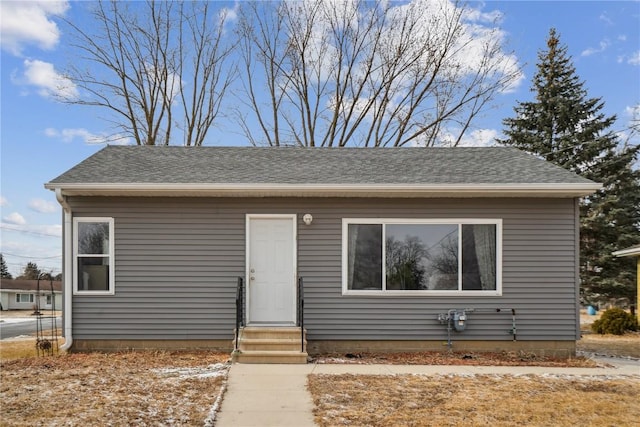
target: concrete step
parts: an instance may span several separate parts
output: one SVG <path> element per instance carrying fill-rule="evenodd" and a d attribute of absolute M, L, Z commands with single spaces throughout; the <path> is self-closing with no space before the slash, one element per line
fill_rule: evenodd
<path fill-rule="evenodd" d="M 285 339 L 290 338 L 295 340 L 296 336 L 299 340 L 301 331 L 299 327 L 245 327 L 241 329 L 241 338 L 256 339 Z"/>
<path fill-rule="evenodd" d="M 233 351 L 232 358 L 233 362 L 251 364 L 307 364 L 307 353 L 298 351 L 259 351 L 255 350 L 251 351 L 239 351 Z"/>
<path fill-rule="evenodd" d="M 245 351 L 259 350 L 268 351 L 300 351 L 302 343 L 299 336 L 296 338 L 268 339 L 258 339 L 242 337 L 239 343 L 240 350 Z M 306 352 L 306 339 L 304 342 L 304 348 Z"/>
<path fill-rule="evenodd" d="M 304 348 L 301 348 L 301 333 L 307 334 L 298 327 L 254 327 L 245 327 L 241 329 L 238 342 L 238 350 L 233 352 L 232 357 L 233 361 L 239 363 L 276 363 L 303 364 L 307 362 L 306 343 L 306 339 L 304 342 Z"/>

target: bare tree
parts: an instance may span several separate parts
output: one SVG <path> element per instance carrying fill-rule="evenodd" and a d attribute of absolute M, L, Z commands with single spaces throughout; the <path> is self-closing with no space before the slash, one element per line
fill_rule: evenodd
<path fill-rule="evenodd" d="M 456 2 L 445 0 L 422 0 L 405 3 L 360 0 L 340 2 L 253 2 L 241 4 L 237 29 L 244 66 L 242 84 L 239 98 L 243 105 L 237 111 L 240 124 L 250 142 L 256 145 L 343 146 L 347 145 L 382 146 L 457 144 L 474 119 L 499 92 L 506 90 L 521 77 L 515 58 L 503 52 L 499 29 L 470 23 L 470 11 Z"/>
<path fill-rule="evenodd" d="M 117 128 L 114 138 L 132 137 L 138 145 L 152 145 L 169 144 L 174 136 L 174 125 L 182 132 L 184 145 L 202 145 L 208 131 L 220 113 L 225 93 L 235 75 L 230 59 L 234 44 L 229 44 L 224 29 L 226 18 L 225 10 L 219 13 L 211 12 L 209 2 L 148 1 L 144 3 L 111 1 L 98 1 L 93 12 L 93 20 L 88 27 L 66 20 L 74 36 L 73 47 L 83 53 L 67 70 L 67 77 L 81 90 L 78 98 L 63 100 L 73 104 L 101 107 L 108 111 L 107 119 Z"/>

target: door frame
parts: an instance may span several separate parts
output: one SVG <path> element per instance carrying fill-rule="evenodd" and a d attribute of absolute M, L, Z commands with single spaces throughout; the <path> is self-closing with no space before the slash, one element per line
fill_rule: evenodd
<path fill-rule="evenodd" d="M 292 311 L 293 315 L 291 321 L 294 326 L 296 323 L 296 314 L 297 300 L 296 295 L 297 289 L 296 285 L 297 279 L 297 214 L 246 214 L 245 227 L 245 281 L 246 285 L 245 300 L 245 309 L 247 325 L 251 325 L 251 293 L 249 289 L 250 284 L 251 232 L 251 219 L 287 219 L 291 220 L 292 226 L 292 234 L 291 238 L 292 246 L 292 269 L 293 273 L 291 290 L 294 296 L 292 300 Z M 283 326 L 289 321 L 283 321 Z M 269 326 L 265 324 L 258 325 Z"/>

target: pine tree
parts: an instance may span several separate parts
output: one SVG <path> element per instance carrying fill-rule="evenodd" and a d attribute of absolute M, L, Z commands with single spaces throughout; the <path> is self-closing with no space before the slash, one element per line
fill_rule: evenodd
<path fill-rule="evenodd" d="M 2 254 L 0 252 L 0 277 L 2 278 L 11 279 L 13 278 L 9 271 L 6 263 Z"/>
<path fill-rule="evenodd" d="M 41 272 L 36 263 L 32 262 L 28 262 L 24 269 L 23 273 L 19 276 L 18 275 L 18 279 L 35 280 L 40 276 Z"/>
<path fill-rule="evenodd" d="M 504 119 L 506 139 L 497 141 L 536 155 L 589 179 L 603 184 L 602 189 L 581 201 L 580 253 L 581 293 L 587 302 L 613 298 L 627 298 L 633 302 L 636 290 L 633 259 L 612 257 L 611 252 L 640 243 L 640 171 L 633 168 L 639 154 L 640 146 L 621 141 L 611 127 L 616 120 L 615 116 L 606 116 L 602 111 L 604 104 L 601 98 L 589 98 L 583 82 L 579 79 L 566 46 L 561 44 L 555 29 L 551 29 L 547 41 L 547 50 L 539 51 L 537 69 L 531 90 L 535 95 L 535 101 L 521 102 L 514 108 L 517 117 Z"/>

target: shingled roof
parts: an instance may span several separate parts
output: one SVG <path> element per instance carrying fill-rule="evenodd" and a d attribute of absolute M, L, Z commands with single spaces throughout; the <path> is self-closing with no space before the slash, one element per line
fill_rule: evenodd
<path fill-rule="evenodd" d="M 573 195 L 586 195 L 597 189 L 598 185 L 573 173 L 513 148 L 506 147 L 430 148 L 343 148 L 339 149 L 317 148 L 238 147 L 108 146 L 51 181 L 44 186 L 53 190 L 58 189 L 67 195 L 128 195 L 140 191 L 169 194 L 172 190 L 195 195 L 212 195 L 222 190 L 229 195 L 248 195 L 248 189 L 262 190 L 261 195 L 313 195 L 304 190 L 314 189 L 320 195 L 330 195 L 332 189 L 337 191 L 352 188 L 362 191 L 403 190 L 444 190 L 489 188 L 496 189 L 542 189 L 559 192 L 568 190 Z M 288 193 L 271 194 L 277 188 Z"/>

